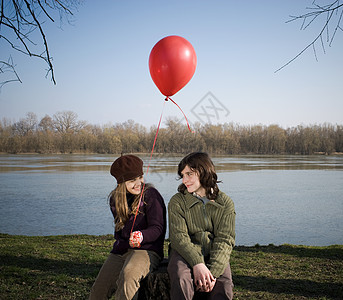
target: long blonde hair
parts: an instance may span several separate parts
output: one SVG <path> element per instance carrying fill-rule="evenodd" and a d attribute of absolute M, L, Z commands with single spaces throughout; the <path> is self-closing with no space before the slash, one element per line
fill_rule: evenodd
<path fill-rule="evenodd" d="M 130 215 L 134 215 L 136 213 L 140 198 L 142 194 L 135 195 L 131 207 L 128 206 L 127 199 L 127 191 L 126 187 L 125 182 L 118 184 L 116 188 L 110 193 L 109 198 L 110 206 L 115 207 L 116 213 L 114 221 L 115 225 L 115 231 L 121 230 L 130 217 Z M 151 185 L 146 184 L 143 193 L 141 201 L 145 202 L 144 201 L 144 195 L 146 191 Z M 139 214 L 143 212 L 138 211 Z"/>

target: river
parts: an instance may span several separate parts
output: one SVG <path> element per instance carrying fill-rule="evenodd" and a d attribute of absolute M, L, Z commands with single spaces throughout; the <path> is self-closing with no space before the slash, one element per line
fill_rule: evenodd
<path fill-rule="evenodd" d="M 243 156 L 214 156 L 213 160 L 220 180 L 219 188 L 234 200 L 236 212 L 236 244 L 249 246 L 257 244 L 264 245 L 271 244 L 279 245 L 284 243 L 321 246 L 343 243 L 343 156 L 268 156 L 247 155 Z M 115 180 L 109 173 L 109 167 L 117 156 L 109 155 L 0 155 L 0 232 L 17 235 L 51 235 L 84 234 L 101 235 L 114 233 L 113 219 L 108 206 L 107 196 L 115 186 Z M 154 155 L 150 162 L 149 155 L 141 155 L 146 167 L 150 164 L 149 172 L 146 176 L 146 181 L 153 183 L 161 193 L 167 206 L 170 197 L 175 193 L 179 183 L 176 172 L 177 166 L 182 156 L 172 156 Z"/>

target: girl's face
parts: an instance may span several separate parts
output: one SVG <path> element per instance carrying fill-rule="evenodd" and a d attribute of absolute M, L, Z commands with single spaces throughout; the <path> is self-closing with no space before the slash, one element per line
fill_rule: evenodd
<path fill-rule="evenodd" d="M 139 195 L 141 192 L 142 184 L 144 183 L 143 174 L 142 176 L 136 177 L 136 178 L 131 180 L 125 181 L 125 185 L 128 192 L 135 195 Z"/>
<path fill-rule="evenodd" d="M 200 182 L 199 175 L 196 171 L 191 169 L 187 164 L 186 166 L 181 172 L 182 178 L 182 182 L 186 187 L 188 192 L 190 193 L 194 193 L 194 192 L 199 196 L 204 197 L 206 194 L 205 189 L 201 186 Z"/>

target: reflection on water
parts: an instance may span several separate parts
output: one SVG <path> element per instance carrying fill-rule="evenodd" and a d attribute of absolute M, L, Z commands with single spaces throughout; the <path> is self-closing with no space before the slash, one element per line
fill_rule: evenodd
<path fill-rule="evenodd" d="M 119 156 L 101 155 L 79 155 L 71 154 L 69 155 L 7 155 L 0 155 L 0 172 L 26 171 L 31 172 L 37 171 L 41 172 L 64 171 L 100 171 L 107 170 L 109 165 Z M 246 156 L 216 156 L 212 157 L 214 163 L 215 163 L 217 171 L 257 170 L 267 169 L 288 170 L 300 169 L 304 170 L 314 169 L 343 170 L 343 156 L 326 156 L 322 155 L 314 156 L 280 156 L 282 155 L 272 156 L 244 155 Z M 183 156 L 174 156 L 154 155 L 151 161 L 149 161 L 150 156 L 142 155 L 141 156 L 145 163 L 146 168 L 150 162 L 150 172 L 176 172 L 177 165 Z"/>
<path fill-rule="evenodd" d="M 236 224 L 237 244 L 242 245 L 290 243 L 294 244 L 317 245 L 343 244 L 343 223 L 341 219 L 343 212 L 343 156 L 257 156 L 217 156 L 213 158 L 221 183 L 219 188 L 234 199 L 237 215 Z M 113 233 L 113 221 L 108 207 L 107 196 L 115 186 L 114 180 L 109 174 L 109 167 L 117 156 L 101 155 L 0 155 L 0 232 L 12 234 L 39 235 L 74 234 L 104 234 Z M 147 181 L 152 182 L 162 194 L 167 204 L 170 198 L 176 191 L 179 182 L 176 175 L 177 165 L 183 156 L 171 156 L 155 155 L 150 162 L 149 173 L 146 177 Z M 149 163 L 149 155 L 143 155 L 146 169 Z"/>

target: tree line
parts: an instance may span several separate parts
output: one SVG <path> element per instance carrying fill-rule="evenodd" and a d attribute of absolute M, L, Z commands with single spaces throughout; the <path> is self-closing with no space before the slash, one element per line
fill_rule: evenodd
<path fill-rule="evenodd" d="M 194 151 L 203 151 L 213 154 L 297 154 L 308 155 L 318 153 L 330 154 L 339 152 L 343 152 L 343 125 L 325 123 L 318 125 L 300 125 L 293 127 L 283 128 L 278 125 L 241 125 L 233 123 L 217 124 L 218 125 L 194 123 L 192 128 L 195 132 L 191 133 L 185 124 L 181 124 L 176 119 L 170 118 L 165 121 L 165 127 L 159 129 L 154 151 L 158 153 L 188 153 Z M 150 152 L 155 138 L 157 127 L 153 126 L 148 129 L 132 120 L 121 123 L 111 124 L 102 126 L 94 125 L 78 120 L 77 114 L 71 111 L 61 111 L 52 116 L 46 115 L 40 121 L 33 112 L 27 113 L 25 117 L 16 122 L 11 122 L 5 119 L 0 122 L 0 152 L 13 154 L 22 153 L 90 153 L 109 154 Z"/>

